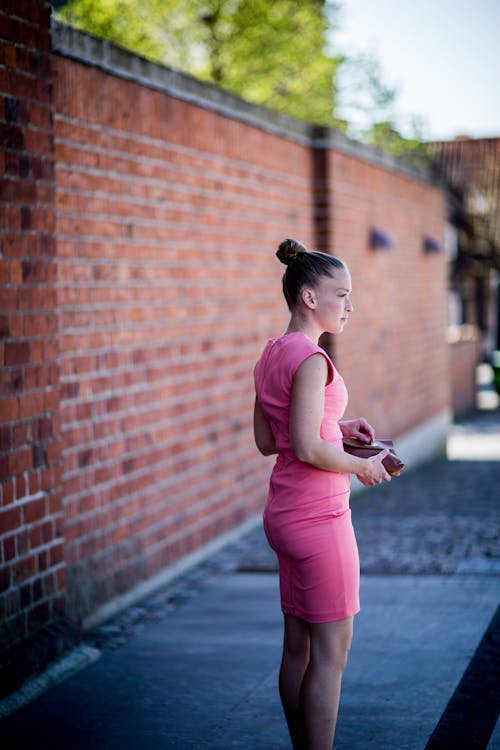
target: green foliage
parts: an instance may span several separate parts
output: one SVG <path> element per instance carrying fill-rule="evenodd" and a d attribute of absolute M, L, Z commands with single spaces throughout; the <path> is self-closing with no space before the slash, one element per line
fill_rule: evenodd
<path fill-rule="evenodd" d="M 400 134 L 391 121 L 374 123 L 370 128 L 363 132 L 362 138 L 365 143 L 372 145 L 418 169 L 425 169 L 429 167 L 432 161 L 432 157 L 428 145 L 415 135 L 415 137 L 407 138 Z M 414 124 L 414 131 L 418 127 L 417 123 Z"/>
<path fill-rule="evenodd" d="M 418 167 L 427 164 L 426 148 L 419 137 L 405 138 L 397 131 L 388 113 L 396 97 L 396 91 L 383 83 L 378 62 L 370 54 L 351 58 L 335 55 L 328 42 L 335 27 L 339 5 L 331 0 L 176 0 L 56 0 L 57 15 L 60 20 L 94 35 L 107 39 L 153 61 L 178 69 L 222 87 L 254 103 L 264 105 L 294 117 L 346 131 L 379 148 Z M 341 99 L 344 111 L 364 114 L 373 124 L 365 131 L 354 131 L 347 119 L 340 119 L 337 113 Z"/>
<path fill-rule="evenodd" d="M 146 4 L 142 4 L 136 0 L 72 0 L 61 5 L 57 11 L 57 18 L 70 25 L 97 36 L 111 41 L 137 53 L 149 59 L 161 62 L 163 57 L 165 44 L 158 31 L 158 15 L 161 3 L 155 0 Z"/>
<path fill-rule="evenodd" d="M 147 58 L 184 71 L 204 80 L 213 82 L 252 102 L 270 107 L 295 117 L 327 125 L 334 125 L 335 75 L 342 58 L 333 55 L 326 45 L 326 32 L 332 23 L 336 5 L 319 0 L 187 0 L 181 3 L 171 0 L 70 0 L 59 7 L 58 19 L 97 36 L 105 38 Z"/>

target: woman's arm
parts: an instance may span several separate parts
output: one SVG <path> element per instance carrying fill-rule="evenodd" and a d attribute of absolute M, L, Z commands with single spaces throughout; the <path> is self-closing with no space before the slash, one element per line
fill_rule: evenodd
<path fill-rule="evenodd" d="M 320 437 L 320 429 L 324 412 L 324 391 L 328 373 L 326 359 L 320 353 L 309 356 L 299 367 L 294 378 L 290 417 L 290 437 L 291 447 L 298 459 L 323 470 L 356 474 L 364 484 L 376 484 L 385 479 L 391 479 L 382 465 L 382 460 L 387 454 L 387 450 L 370 459 L 362 459 L 348 454 Z"/>
<path fill-rule="evenodd" d="M 264 455 L 269 455 L 277 453 L 276 443 L 270 426 L 262 410 L 257 398 L 255 399 L 254 414 L 254 434 L 256 444 L 260 452 Z"/>

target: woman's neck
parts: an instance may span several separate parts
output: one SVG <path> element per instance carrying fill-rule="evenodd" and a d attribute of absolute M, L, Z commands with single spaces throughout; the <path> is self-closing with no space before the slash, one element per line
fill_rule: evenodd
<path fill-rule="evenodd" d="M 285 332 L 287 334 L 298 332 L 301 332 L 311 339 L 316 344 L 322 332 L 315 323 L 315 322 L 309 319 L 304 319 L 298 316 L 292 315 L 289 324 Z"/>

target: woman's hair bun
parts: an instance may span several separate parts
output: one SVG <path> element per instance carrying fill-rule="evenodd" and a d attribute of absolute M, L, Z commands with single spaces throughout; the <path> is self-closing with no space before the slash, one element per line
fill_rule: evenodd
<path fill-rule="evenodd" d="M 287 238 L 282 241 L 279 246 L 276 255 L 281 262 L 287 266 L 300 255 L 308 253 L 305 246 L 295 239 Z"/>

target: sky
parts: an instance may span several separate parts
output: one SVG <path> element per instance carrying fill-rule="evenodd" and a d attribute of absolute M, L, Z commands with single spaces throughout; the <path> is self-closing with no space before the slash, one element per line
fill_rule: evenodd
<path fill-rule="evenodd" d="M 410 120 L 413 114 L 424 119 L 424 139 L 451 139 L 458 135 L 477 137 L 500 136 L 500 0 L 339 0 L 341 9 L 337 16 L 339 28 L 332 33 L 333 50 L 351 56 L 361 53 L 370 53 L 379 61 L 382 81 L 398 90 L 393 109 L 397 114 L 396 123 L 404 135 L 411 136 Z M 353 119 L 353 111 L 345 109 L 338 113 Z M 357 122 L 360 127 L 364 124 L 362 119 Z"/>

